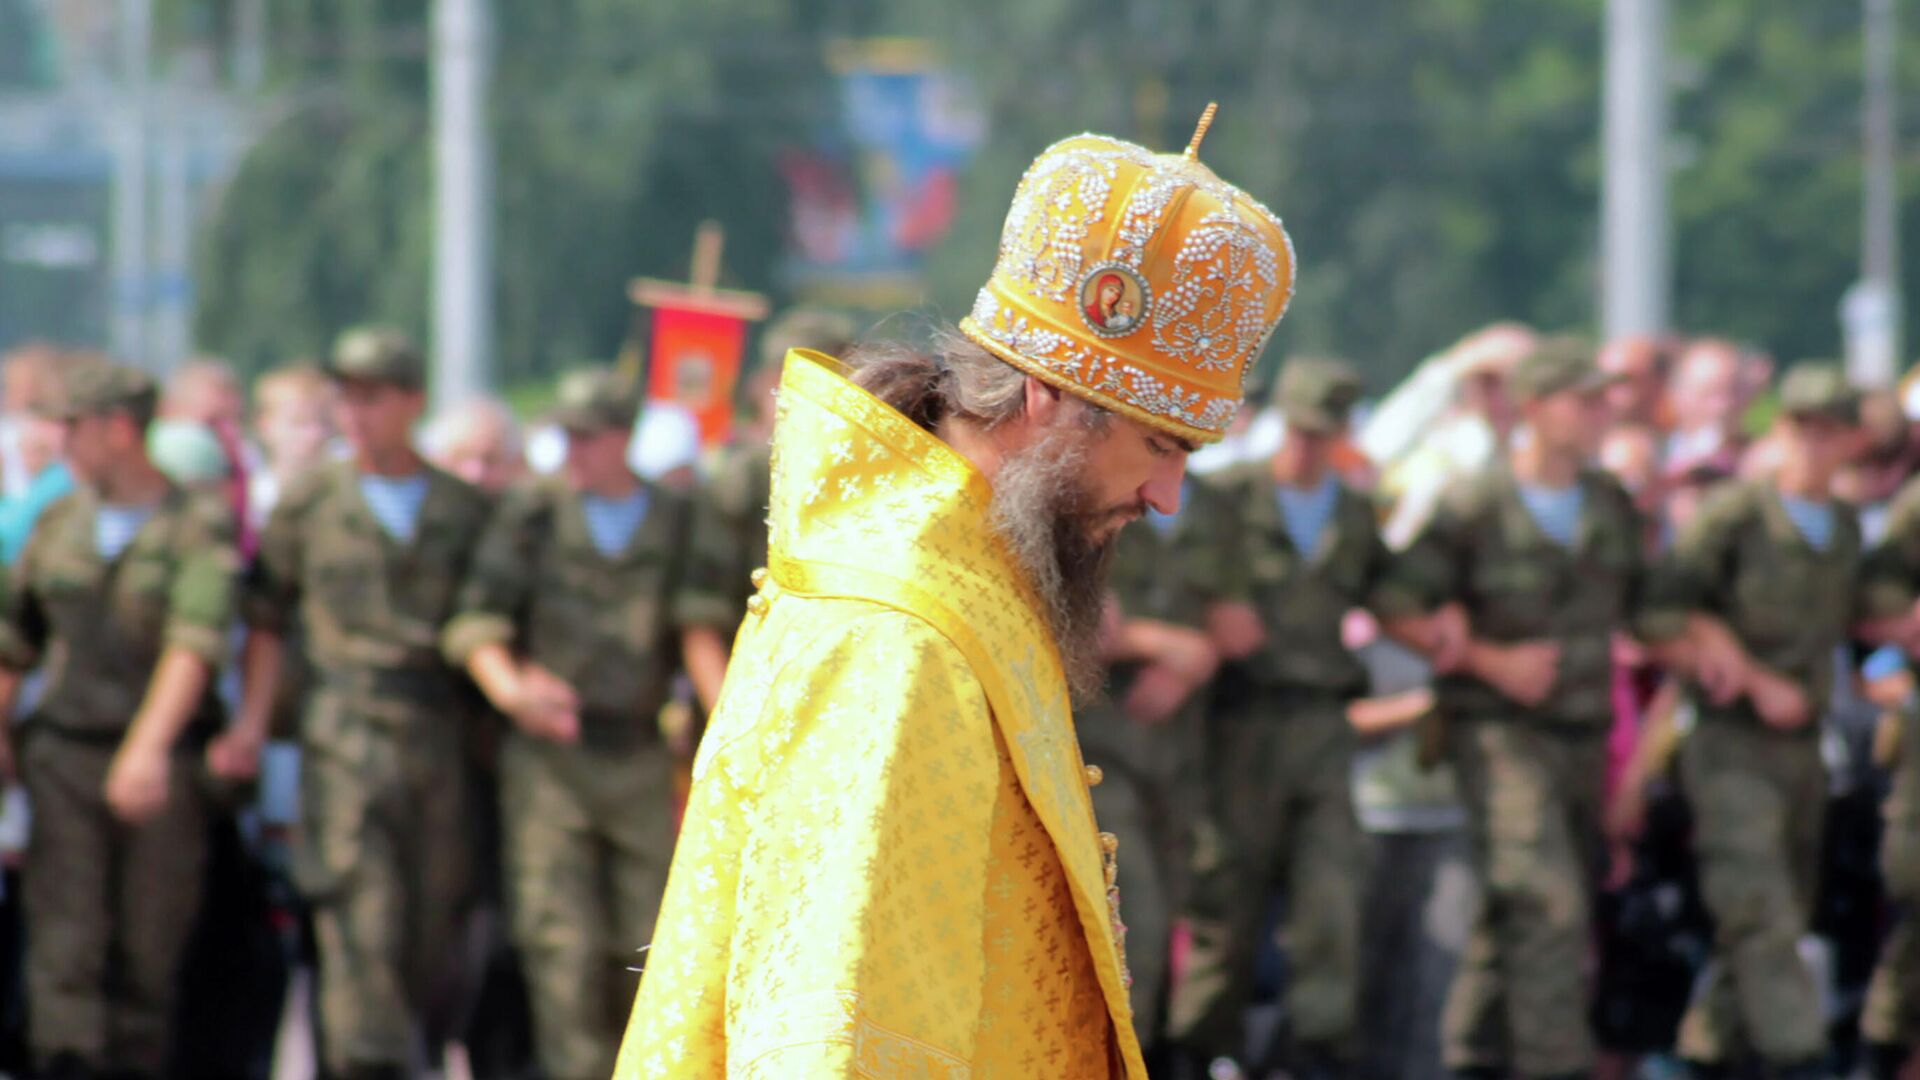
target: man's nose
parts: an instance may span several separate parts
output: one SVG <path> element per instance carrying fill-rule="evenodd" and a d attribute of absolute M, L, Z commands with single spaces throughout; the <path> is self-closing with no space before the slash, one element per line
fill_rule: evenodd
<path fill-rule="evenodd" d="M 1179 452 L 1173 460 L 1158 466 L 1140 492 L 1144 501 L 1156 511 L 1169 515 L 1177 513 L 1180 505 L 1187 455 Z"/>

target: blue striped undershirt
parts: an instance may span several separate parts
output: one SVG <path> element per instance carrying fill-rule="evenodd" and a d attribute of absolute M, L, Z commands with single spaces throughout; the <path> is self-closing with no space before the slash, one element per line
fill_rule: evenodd
<path fill-rule="evenodd" d="M 1522 482 L 1518 487 L 1520 498 L 1537 527 L 1552 541 L 1563 548 L 1572 548 L 1575 543 L 1584 503 L 1584 491 L 1577 484 L 1559 488 Z"/>
<path fill-rule="evenodd" d="M 419 514 L 428 488 L 428 477 L 421 472 L 405 476 L 394 477 L 362 473 L 358 479 L 361 492 L 372 514 L 387 534 L 400 543 L 411 543 L 417 530 Z"/>
<path fill-rule="evenodd" d="M 589 535 L 595 547 L 603 557 L 610 558 L 626 549 L 634 534 L 645 519 L 648 508 L 647 491 L 643 488 L 636 488 L 631 494 L 620 498 L 608 498 L 589 494 L 583 497 L 583 510 Z"/>
<path fill-rule="evenodd" d="M 116 506 L 103 504 L 96 508 L 94 524 L 94 544 L 96 552 L 103 560 L 112 561 L 123 553 L 154 513 L 153 506 Z"/>

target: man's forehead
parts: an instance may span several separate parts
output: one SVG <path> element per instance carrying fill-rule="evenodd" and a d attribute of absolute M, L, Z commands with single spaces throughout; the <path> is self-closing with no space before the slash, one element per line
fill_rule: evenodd
<path fill-rule="evenodd" d="M 1126 427 L 1143 439 L 1153 441 L 1176 448 L 1185 453 L 1193 453 L 1199 449 L 1198 444 L 1187 438 L 1175 435 L 1153 425 L 1129 416 L 1117 414 Z"/>
<path fill-rule="evenodd" d="M 354 377 L 344 377 L 335 379 L 335 384 L 342 395 L 369 396 L 380 396 L 385 394 L 404 395 L 417 393 L 417 389 L 397 383 L 381 379 Z"/>

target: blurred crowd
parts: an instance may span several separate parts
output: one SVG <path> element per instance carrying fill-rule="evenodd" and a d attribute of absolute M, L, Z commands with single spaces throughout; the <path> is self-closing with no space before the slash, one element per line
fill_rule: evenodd
<path fill-rule="evenodd" d="M 1201 1077 L 1900 1076 L 1920 1032 L 1920 932 L 1903 921 L 1920 888 L 1920 707 L 1908 666 L 1920 633 L 1920 389 L 1856 391 L 1832 364 L 1790 365 L 1722 338 L 1628 338 L 1598 346 L 1505 323 L 1470 334 L 1379 394 L 1337 358 L 1290 356 L 1221 443 L 1194 454 L 1179 514 L 1150 514 L 1119 539 L 1104 632 L 1110 692 L 1075 709 L 1101 827 L 1115 833 L 1136 1020 L 1158 1075 Z M 607 1077 L 644 959 L 702 718 L 718 696 L 732 633 L 760 585 L 779 361 L 790 347 L 843 353 L 858 327 L 840 314 L 803 307 L 768 326 L 728 444 L 705 448 L 691 414 L 638 396 L 610 367 L 571 371 L 538 417 L 483 399 L 426 416 L 422 356 L 390 330 L 350 330 L 328 356 L 241 380 L 216 360 L 188 363 L 160 384 L 100 356 L 40 344 L 15 349 L 0 367 L 0 703 L 11 715 L 0 842 L 8 857 L 0 952 L 0 1069 L 43 1077 Z"/>

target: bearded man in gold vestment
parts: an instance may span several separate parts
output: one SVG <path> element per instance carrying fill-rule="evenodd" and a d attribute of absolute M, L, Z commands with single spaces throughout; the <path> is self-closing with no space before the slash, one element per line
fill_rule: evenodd
<path fill-rule="evenodd" d="M 1278 218 L 1196 160 L 1206 120 L 1185 155 L 1159 155 L 1107 137 L 1075 136 L 1044 152 L 1018 186 L 995 270 L 969 317 L 924 348 L 864 347 L 842 361 L 799 351 L 787 356 L 775 425 L 768 568 L 759 572 L 721 697 L 698 758 L 682 836 L 615 1075 L 620 1079 L 733 1077 L 1144 1078 L 1130 1011 L 1113 838 L 1098 833 L 1069 703 L 1099 691 L 1104 567 L 1120 528 L 1149 509 L 1176 510 L 1188 450 L 1221 437 L 1240 401 L 1242 378 L 1281 316 L 1293 289 L 1293 253 Z"/>

